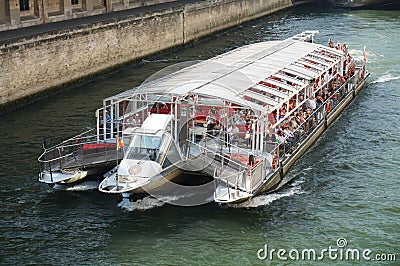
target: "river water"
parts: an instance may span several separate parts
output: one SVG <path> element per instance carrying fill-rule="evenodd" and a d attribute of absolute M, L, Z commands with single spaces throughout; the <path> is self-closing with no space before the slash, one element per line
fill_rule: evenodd
<path fill-rule="evenodd" d="M 253 265 L 294 263 L 295 250 L 300 251 L 299 264 L 316 263 L 301 257 L 303 249 L 314 249 L 319 257 L 331 264 L 364 264 L 366 259 L 390 258 L 389 254 L 397 254 L 397 266 L 400 259 L 400 166 L 400 52 L 400 11 L 360 11 L 338 10 L 323 5 L 298 7 L 250 22 L 244 25 L 216 35 L 195 45 L 160 55 L 128 66 L 106 76 L 65 91 L 0 117 L 0 177 L 1 205 L 0 265 L 23 264 L 175 265 Z M 275 194 L 259 196 L 236 208 L 222 209 L 213 203 L 197 207 L 176 207 L 147 197 L 138 203 L 120 206 L 114 197 L 96 191 L 97 182 L 87 182 L 68 191 L 53 191 L 37 181 L 37 158 L 41 151 L 41 140 L 45 136 L 54 143 L 83 131 L 94 124 L 94 111 L 102 105 L 102 99 L 138 85 L 154 72 L 172 64 L 183 61 L 205 59 L 249 43 L 286 38 L 307 29 L 318 29 L 317 42 L 325 44 L 330 37 L 336 42 L 346 42 L 351 52 L 358 57 L 362 56 L 363 44 L 367 49 L 368 68 L 371 73 L 368 85 L 308 153 L 297 162 L 289 174 L 294 180 Z M 364 259 L 361 255 L 360 261 L 330 256 L 322 251 L 331 247 L 345 253 L 347 249 L 371 250 Z M 261 261 L 257 255 L 264 256 L 265 244 L 268 251 L 282 249 L 288 251 L 279 258 L 276 253 Z M 393 261 L 384 263 L 396 265 Z"/>

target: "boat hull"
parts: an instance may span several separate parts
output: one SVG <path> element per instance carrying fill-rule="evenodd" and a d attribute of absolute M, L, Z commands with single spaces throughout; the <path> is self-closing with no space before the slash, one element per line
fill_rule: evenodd
<path fill-rule="evenodd" d="M 99 191 L 110 194 L 119 194 L 123 193 L 138 194 L 147 194 L 151 192 L 162 188 L 162 186 L 169 182 L 173 182 L 176 178 L 182 174 L 182 170 L 178 167 L 174 166 L 169 167 L 157 175 L 153 177 L 144 179 L 146 181 L 140 182 L 134 179 L 116 182 L 116 175 L 115 173 L 111 175 L 102 181 L 99 186 Z"/>
<path fill-rule="evenodd" d="M 48 184 L 59 184 L 57 183 L 64 184 L 69 184 L 77 182 L 83 179 L 87 176 L 88 171 L 78 171 L 70 173 L 64 173 L 60 171 L 53 172 L 51 173 L 48 171 L 43 171 L 39 173 L 39 181 Z"/>
<path fill-rule="evenodd" d="M 44 170 L 39 173 L 38 177 L 38 181 L 44 183 L 51 185 L 57 184 L 64 185 L 69 185 L 80 182 L 91 177 L 101 176 L 105 173 L 111 170 L 115 165 L 114 163 L 110 163 L 106 164 L 103 164 L 86 166 L 81 169 L 65 169 L 54 171 Z"/>

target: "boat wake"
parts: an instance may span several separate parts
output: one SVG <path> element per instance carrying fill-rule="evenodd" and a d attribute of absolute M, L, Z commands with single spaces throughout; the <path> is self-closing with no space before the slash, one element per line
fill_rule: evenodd
<path fill-rule="evenodd" d="M 125 198 L 117 205 L 120 207 L 128 211 L 143 210 L 153 209 L 154 208 L 161 207 L 167 203 L 172 204 L 177 201 L 183 198 L 187 198 L 187 195 L 182 195 L 180 196 L 158 196 L 160 197 L 147 196 L 142 199 L 132 202 L 127 198 Z"/>
<path fill-rule="evenodd" d="M 289 197 L 293 195 L 302 194 L 306 192 L 302 189 L 301 184 L 305 182 L 304 180 L 297 180 L 292 183 L 282 190 L 278 192 L 269 194 L 263 194 L 255 197 L 245 202 L 238 204 L 233 204 L 229 207 L 240 208 L 253 208 L 268 205 L 277 200 L 285 197 Z M 166 203 L 171 204 L 178 201 L 183 198 L 187 198 L 187 195 L 182 195 L 180 196 L 161 196 L 159 197 L 147 196 L 134 202 L 130 202 L 128 198 L 124 198 L 118 205 L 118 206 L 127 211 L 147 210 L 164 206 Z"/>
<path fill-rule="evenodd" d="M 151 196 L 146 196 L 145 198 L 137 200 L 138 201 L 132 202 L 128 200 L 130 199 L 124 198 L 118 205 L 118 206 L 127 211 L 144 210 L 152 209 L 158 207 L 165 205 L 165 202 Z"/>
<path fill-rule="evenodd" d="M 98 188 L 99 182 L 93 181 L 86 181 L 88 182 L 83 182 L 78 184 L 71 187 L 66 188 L 67 191 L 83 191 L 94 190 Z"/>
<path fill-rule="evenodd" d="M 385 74 L 387 75 L 384 75 L 380 77 L 376 80 L 371 82 L 371 84 L 378 83 L 382 83 L 389 82 L 395 80 L 399 80 L 400 78 L 400 76 L 395 77 L 390 74 Z"/>
<path fill-rule="evenodd" d="M 304 180 L 299 180 L 294 182 L 289 186 L 291 187 L 286 188 L 281 191 L 275 193 L 267 194 L 262 194 L 258 196 L 254 197 L 247 201 L 239 204 L 234 205 L 231 207 L 238 208 L 252 208 L 269 205 L 273 202 L 282 198 L 305 193 L 305 192 L 306 191 L 302 190 L 301 184 L 305 182 Z"/>

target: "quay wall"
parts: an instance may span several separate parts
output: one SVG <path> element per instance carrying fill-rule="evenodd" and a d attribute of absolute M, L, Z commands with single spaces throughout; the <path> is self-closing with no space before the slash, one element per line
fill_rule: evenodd
<path fill-rule="evenodd" d="M 33 95 L 77 81 L 107 70 L 167 49 L 180 46 L 216 32 L 294 5 L 291 0 L 208 0 L 170 8 L 155 12 L 143 13 L 122 18 L 103 21 L 99 23 L 83 25 L 73 28 L 55 31 L 0 43 L 0 111 L 10 105 L 18 105 L 20 99 L 26 99 Z"/>

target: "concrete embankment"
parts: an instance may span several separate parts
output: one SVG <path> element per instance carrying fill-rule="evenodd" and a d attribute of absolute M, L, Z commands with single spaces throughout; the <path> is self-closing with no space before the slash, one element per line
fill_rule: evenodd
<path fill-rule="evenodd" d="M 142 58 L 169 48 L 180 46 L 216 32 L 294 5 L 291 0 L 215 0 L 213 1 L 203 1 L 125 17 L 112 19 L 67 29 L 58 30 L 3 42 L 0 45 L 0 111 L 11 105 L 18 104 L 18 101 L 39 93 L 68 84 L 114 67 Z"/>

